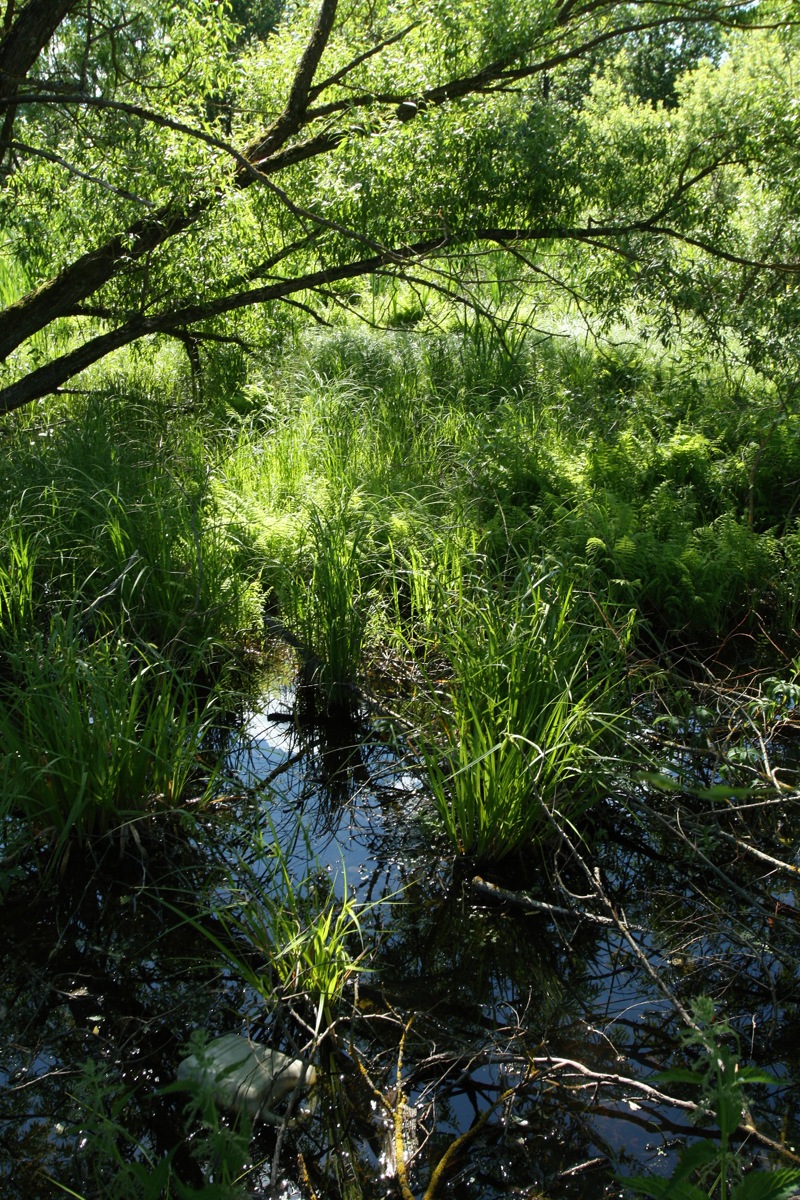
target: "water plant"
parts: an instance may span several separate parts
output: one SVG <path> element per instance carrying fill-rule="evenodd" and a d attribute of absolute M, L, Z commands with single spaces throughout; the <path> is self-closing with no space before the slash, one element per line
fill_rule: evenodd
<path fill-rule="evenodd" d="M 42 841 L 48 848 L 51 866 L 59 864 L 71 843 L 116 831 L 122 835 L 155 806 L 173 807 L 180 802 L 196 775 L 202 742 L 214 714 L 213 700 L 203 704 L 187 683 L 159 657 L 118 637 L 106 636 L 90 642 L 82 631 L 78 618 L 73 614 L 53 617 L 48 635 L 38 634 L 9 653 L 10 675 L 0 689 L 0 730 L 5 752 L 0 775 L 0 819 L 24 841 Z"/>
<path fill-rule="evenodd" d="M 367 522 L 349 502 L 343 500 L 329 515 L 313 508 L 309 520 L 310 580 L 295 572 L 289 574 L 287 604 L 290 620 L 302 648 L 304 681 L 316 690 L 328 711 L 352 706 L 355 682 L 362 664 L 369 613 L 369 603 L 364 575 L 364 544 L 368 530 Z"/>
<path fill-rule="evenodd" d="M 733 1140 L 742 1123 L 750 1121 L 747 1105 L 747 1092 L 750 1085 L 775 1083 L 771 1076 L 756 1068 L 742 1065 L 740 1042 L 726 1021 L 716 1020 L 713 1001 L 706 997 L 698 997 L 693 1004 L 694 1026 L 683 1033 L 682 1045 L 693 1057 L 693 1066 L 660 1072 L 659 1080 L 688 1084 L 696 1090 L 698 1098 L 697 1122 L 712 1120 L 718 1126 L 719 1138 L 698 1140 L 689 1145 L 669 1178 L 647 1177 L 625 1178 L 624 1183 L 629 1190 L 658 1200 L 792 1200 L 800 1184 L 800 1170 L 788 1168 L 771 1170 L 755 1169 L 743 1174 L 742 1165 L 733 1147 Z"/>
<path fill-rule="evenodd" d="M 212 915 L 226 933 L 220 939 L 204 925 L 199 927 L 269 1008 L 281 1001 L 306 999 L 314 1012 L 315 1030 L 323 1030 L 365 952 L 362 917 L 373 906 L 357 902 L 349 890 L 345 868 L 337 880 L 310 862 L 303 874 L 292 867 L 291 848 L 285 836 L 268 843 L 263 835 L 255 834 L 251 859 L 240 859 L 237 876 L 212 905 Z M 301 824 L 290 843 L 309 841 Z"/>
<path fill-rule="evenodd" d="M 547 830 L 553 821 L 574 822 L 597 797 L 597 776 L 610 733 L 621 718 L 604 711 L 614 677 L 602 663 L 590 663 L 590 637 L 572 613 L 572 591 L 545 577 L 516 588 L 509 597 L 490 587 L 464 598 L 448 619 L 442 645 L 453 674 L 444 687 L 443 710 L 419 745 L 434 803 L 447 835 L 457 852 L 489 861 L 501 860 Z"/>

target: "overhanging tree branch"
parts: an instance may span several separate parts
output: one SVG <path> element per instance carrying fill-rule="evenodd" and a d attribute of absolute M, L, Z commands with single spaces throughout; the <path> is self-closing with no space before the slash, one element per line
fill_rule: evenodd
<path fill-rule="evenodd" d="M 40 54 L 66 16 L 77 7 L 78 0 L 30 0 L 20 10 L 0 42 L 0 89 L 4 90 L 8 85 L 22 83 Z M 5 102 L 0 101 L 0 114 L 8 103 L 7 98 Z"/>
<path fill-rule="evenodd" d="M 4 159 L 6 151 L 10 149 L 16 112 L 15 98 L 19 87 L 63 20 L 77 5 L 77 0 L 30 0 L 13 18 L 11 6 L 7 11 L 8 25 L 0 42 L 0 93 L 4 93 L 4 99 L 0 101 L 0 114 L 3 118 L 2 130 L 0 130 L 0 162 Z"/>
<path fill-rule="evenodd" d="M 286 106 L 276 122 L 242 152 L 211 133 L 140 105 L 90 95 L 36 92 L 20 97 L 19 103 L 70 104 L 122 112 L 196 138 L 234 158 L 236 185 L 242 188 L 299 163 L 333 152 L 347 137 L 366 135 L 362 127 L 327 130 L 293 145 L 285 145 L 310 124 L 328 114 L 345 112 L 369 103 L 400 104 L 413 98 L 409 92 L 350 97 L 316 109 L 308 108 L 313 77 L 330 36 L 336 13 L 336 0 L 324 0 L 314 32 L 297 67 Z M 165 204 L 74 262 L 53 278 L 0 313 L 0 362 L 38 330 L 70 312 L 113 278 L 128 271 L 139 260 L 189 228 L 213 205 L 213 197 L 199 198 L 182 211 L 173 204 Z M 682 10 L 677 18 L 673 10 L 658 20 L 628 22 L 537 62 L 511 68 L 519 53 L 492 62 L 482 70 L 423 93 L 424 103 L 432 107 L 512 81 L 531 77 L 582 56 L 610 40 L 652 28 L 701 20 L 696 8 Z M 337 79 L 335 74 L 314 90 L 314 95 Z M 604 1 L 602 8 L 618 8 L 619 0 Z M 708 19 L 708 9 L 702 8 L 703 18 Z"/>
<path fill-rule="evenodd" d="M 244 157 L 257 166 L 269 157 L 297 132 L 305 118 L 309 100 L 309 94 L 315 73 L 332 31 L 337 9 L 337 0 L 323 0 L 317 23 L 298 65 L 286 105 L 283 111 L 263 137 L 251 142 L 244 152 Z"/>
<path fill-rule="evenodd" d="M 406 104 L 429 109 L 530 79 L 593 53 L 608 43 L 661 28 L 679 28 L 706 21 L 749 24 L 754 20 L 748 6 L 739 4 L 623 4 L 621 0 L 591 0 L 581 5 L 566 1 L 559 12 L 541 10 L 525 46 L 463 74 L 421 90 L 365 91 L 312 107 L 312 103 L 382 51 L 404 40 L 418 22 L 380 39 L 315 85 L 314 81 L 337 19 L 337 0 L 322 0 L 313 30 L 295 68 L 284 107 L 274 122 L 241 151 L 205 127 L 194 126 L 180 115 L 158 112 L 135 101 L 54 89 L 22 91 L 0 77 L 0 104 L 67 106 L 120 113 L 200 141 L 231 158 L 230 185 L 242 189 L 256 182 L 270 189 L 295 224 L 285 235 L 289 246 L 323 245 L 330 233 L 373 253 L 315 271 L 302 259 L 295 279 L 267 280 L 263 288 L 240 291 L 216 279 L 216 299 L 167 311 L 132 314 L 123 300 L 121 322 L 0 392 L 0 407 L 6 412 L 54 388 L 107 353 L 151 333 L 172 333 L 250 304 L 272 301 L 379 269 L 403 269 L 411 262 L 466 246 L 493 243 L 507 248 L 535 241 L 576 241 L 620 250 L 623 238 L 636 233 L 681 240 L 714 255 L 718 249 L 691 230 L 682 231 L 678 213 L 685 195 L 736 159 L 733 151 L 722 143 L 712 162 L 687 158 L 670 187 L 664 179 L 661 200 L 650 200 L 650 217 L 567 229 L 540 217 L 528 229 L 492 226 L 491 204 L 471 228 L 418 241 L 384 243 L 379 230 L 361 229 L 323 214 L 324 206 L 296 203 L 290 185 L 279 187 L 272 178 L 288 168 L 333 153 L 347 138 L 368 138 L 396 127 L 397 114 L 379 113 L 373 122 L 347 120 L 348 114 L 361 107 Z M 133 271 L 142 260 L 159 262 L 154 253 L 222 205 L 226 189 L 209 186 L 192 200 L 163 204 L 82 256 L 0 314 L 0 360 L 57 318 L 107 314 L 114 308 L 100 293 L 104 285 Z M 27 139 L 21 147 L 92 183 L 106 184 L 80 163 Z M 790 272 L 799 269 L 792 263 L 758 263 L 721 248 L 717 256 L 740 265 Z M 270 262 L 255 270 L 242 269 L 239 280 L 262 277 Z M 142 310 L 164 302 L 150 294 L 137 300 Z M 131 202 L 148 202 L 146 198 L 109 184 Z M 43 14 L 41 0 L 31 0 L 22 11 Z M 19 22 L 22 13 L 0 46 L 0 53 Z M 619 8 L 618 24 L 609 21 Z M 58 10 L 72 8 L 65 0 Z M 283 250 L 275 263 L 291 252 Z"/>
<path fill-rule="evenodd" d="M 600 247 L 605 239 L 622 239 L 638 233 L 669 237 L 699 245 L 696 240 L 649 221 L 640 221 L 618 226 L 593 225 L 588 227 L 535 229 L 484 227 L 457 235 L 447 235 L 385 250 L 372 256 L 302 274 L 293 278 L 279 280 L 257 288 L 218 297 L 203 304 L 194 304 L 156 314 L 135 316 L 112 330 L 92 338 L 79 347 L 30 373 L 0 391 L 0 413 L 7 413 L 54 392 L 68 380 L 112 352 L 147 336 L 165 333 L 187 332 L 189 327 L 251 306 L 284 299 L 300 292 L 323 288 L 337 282 L 369 275 L 391 266 L 395 267 L 398 277 L 402 278 L 404 264 L 420 264 L 433 255 L 439 255 L 467 244 L 492 243 L 505 249 L 532 242 L 580 242 Z M 707 253 L 741 265 L 758 266 L 800 274 L 800 264 L 759 263 L 707 246 L 701 246 Z"/>

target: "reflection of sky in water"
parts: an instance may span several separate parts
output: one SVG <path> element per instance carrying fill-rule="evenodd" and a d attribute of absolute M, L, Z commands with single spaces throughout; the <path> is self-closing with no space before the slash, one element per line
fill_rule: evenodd
<path fill-rule="evenodd" d="M 294 723 L 294 690 L 284 684 L 265 693 L 258 707 L 248 715 L 238 744 L 228 758 L 228 771 L 255 796 L 250 816 L 265 831 L 270 822 L 282 847 L 294 847 L 290 856 L 299 874 L 309 867 L 305 838 L 298 834 L 298 825 L 306 832 L 313 862 L 336 877 L 345 871 L 349 887 L 368 892 L 370 898 L 397 891 L 408 877 L 409 852 L 419 811 L 420 782 L 391 740 L 382 741 L 374 727 L 355 723 L 309 734 Z M 420 843 L 413 849 L 412 858 L 424 851 L 430 863 L 430 849 Z"/>
<path fill-rule="evenodd" d="M 526 916 L 475 898 L 447 854 L 440 859 L 425 817 L 426 798 L 409 757 L 377 719 L 326 730 L 295 723 L 295 690 L 278 680 L 264 694 L 227 759 L 230 799 L 204 817 L 212 853 L 219 851 L 238 883 L 248 881 L 242 863 L 266 879 L 274 866 L 273 840 L 287 851 L 292 875 L 299 881 L 318 868 L 366 903 L 407 888 L 399 903 L 369 910 L 376 924 L 376 955 L 359 981 L 363 996 L 384 1014 L 387 1001 L 403 1018 L 416 1012 L 414 1030 L 426 1052 L 452 1056 L 452 1067 L 419 1071 L 411 1038 L 403 1061 L 412 1105 L 436 1099 L 436 1124 L 453 1135 L 465 1131 L 502 1090 L 522 1077 L 527 1055 L 571 1059 L 592 1069 L 655 1083 L 652 1074 L 675 1054 L 675 1020 L 668 1004 L 620 934 L 571 917 Z M 9 1008 L 8 1048 L 0 1067 L 23 1084 L 41 1075 L 37 1086 L 6 1093 L 6 1111 L 0 1106 L 0 1128 L 19 1129 L 38 1095 L 47 1116 L 64 1108 L 58 1075 L 93 1053 L 115 1063 L 133 1061 L 152 1028 L 161 1040 L 137 1069 L 152 1090 L 153 1071 L 173 1068 L 179 1050 L 165 1039 L 208 1021 L 215 995 L 214 1032 L 230 1029 L 257 1004 L 233 972 L 211 977 L 208 996 L 187 970 L 194 946 L 166 943 L 164 927 L 138 895 L 138 882 L 116 907 L 100 892 L 84 925 L 77 911 L 68 916 L 72 952 L 54 967 L 46 938 L 31 977 L 39 970 L 42 990 L 27 1003 L 11 970 L 2 1001 Z M 769 1019 L 770 996 L 764 990 L 747 996 L 749 970 L 755 987 L 761 967 L 774 972 L 767 944 L 739 949 L 743 970 L 732 974 L 731 915 L 722 903 L 715 907 L 663 858 L 646 859 L 607 843 L 600 858 L 605 881 L 632 923 L 657 929 L 656 935 L 634 933 L 642 952 L 675 989 L 742 987 L 741 1011 Z M 675 1162 L 663 1148 L 686 1123 L 685 1113 L 653 1106 L 629 1088 L 605 1089 L 576 1078 L 562 1089 L 535 1081 L 508 1111 L 502 1142 L 488 1143 L 485 1160 L 477 1150 L 471 1169 L 490 1169 L 525 1138 L 533 1165 L 546 1160 L 550 1174 L 595 1155 L 626 1156 L 663 1175 Z M 385 1032 L 387 1045 L 369 1043 L 372 1027 L 355 1014 L 354 1029 L 378 1068 L 395 1061 L 402 1022 Z M 549 898 L 548 881 L 531 874 L 508 884 Z M 465 1197 L 508 1195 L 510 1183 L 473 1190 L 462 1180 Z M 624 830 L 629 819 L 622 801 L 606 806 L 616 828 Z M 794 906 L 791 884 L 771 887 L 772 899 Z M 596 1196 L 588 1174 L 569 1195 Z M 676 754 L 671 768 L 682 773 L 696 760 Z M 546 1194 L 566 1195 L 555 1182 Z"/>

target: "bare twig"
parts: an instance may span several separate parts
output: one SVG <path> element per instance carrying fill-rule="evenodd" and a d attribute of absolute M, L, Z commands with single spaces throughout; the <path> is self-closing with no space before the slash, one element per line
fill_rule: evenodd
<path fill-rule="evenodd" d="M 586 920 L 600 925 L 617 927 L 617 921 L 612 917 L 599 915 L 581 910 L 576 910 L 536 900 L 525 893 L 509 891 L 475 875 L 470 884 L 474 891 L 491 899 L 510 904 L 515 907 L 534 912 L 550 915 L 568 917 L 578 920 Z M 643 932 L 640 926 L 627 926 L 638 932 Z"/>

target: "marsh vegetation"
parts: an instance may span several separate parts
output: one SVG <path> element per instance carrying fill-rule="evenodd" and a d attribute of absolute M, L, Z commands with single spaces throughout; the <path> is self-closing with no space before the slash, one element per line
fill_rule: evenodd
<path fill-rule="evenodd" d="M 769 454 L 734 488 L 745 387 L 758 425 L 759 380 L 709 361 L 688 379 L 677 353 L 562 334 L 520 345 L 513 363 L 463 330 L 445 336 L 345 328 L 305 338 L 261 376 L 233 350 L 219 353 L 233 387 L 210 414 L 194 410 L 181 359 L 162 351 L 155 394 L 136 365 L 86 396 L 18 420 L 7 431 L 3 635 L 3 915 L 9 950 L 2 991 L 10 1043 L 3 1120 L 7 1188 L 14 1195 L 256 1194 L 280 1180 L 321 1195 L 437 1194 L 500 1195 L 511 1185 L 551 1196 L 618 1194 L 617 1174 L 670 1176 L 681 1139 L 709 1148 L 704 1087 L 657 1082 L 657 1069 L 678 1070 L 701 998 L 711 996 L 734 1032 L 718 1034 L 726 1054 L 775 1073 L 770 1085 L 751 1085 L 722 1156 L 695 1163 L 698 1172 L 790 1163 L 796 1119 L 792 1037 L 798 940 L 794 903 L 796 616 L 788 568 L 796 536 L 792 505 L 749 517 L 752 495 L 775 496 Z M 245 1030 L 259 1042 L 316 1065 L 318 1100 L 312 1114 L 275 1131 L 216 1110 L 210 1090 L 189 1098 L 173 1077 L 189 1046 Z M 613 409 L 605 395 L 612 361 L 631 371 Z M 471 384 L 457 386 L 471 355 Z"/>
<path fill-rule="evenodd" d="M 797 403 L 798 132 L 797 37 L 792 3 L 573 4 L 321 3 L 11 0 L 0 8 L 0 739 L 0 1018 L 0 1188 L 11 1200 L 302 1197 L 306 1200 L 592 1200 L 641 1194 L 680 1200 L 788 1200 L 800 1190 L 798 811 L 800 807 L 800 410 Z"/>

